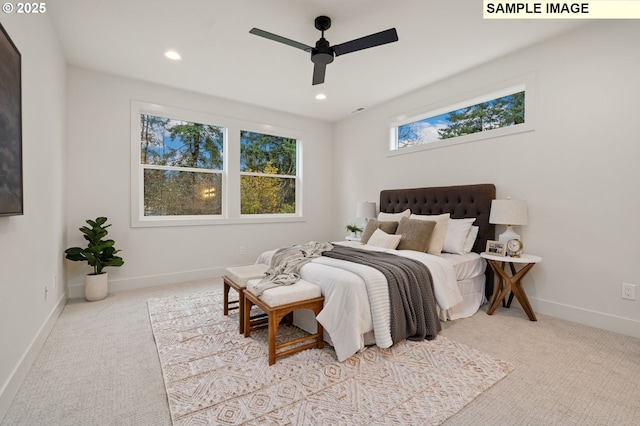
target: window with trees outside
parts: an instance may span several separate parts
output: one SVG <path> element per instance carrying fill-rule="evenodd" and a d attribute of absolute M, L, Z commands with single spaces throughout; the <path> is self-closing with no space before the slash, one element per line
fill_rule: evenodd
<path fill-rule="evenodd" d="M 293 130 L 226 117 L 219 117 L 197 112 L 164 106 L 132 101 L 131 108 L 131 222 L 133 227 L 176 226 L 241 223 L 286 222 L 303 220 L 302 211 L 301 147 L 300 134 Z"/>
<path fill-rule="evenodd" d="M 245 215 L 254 214 L 291 214 L 296 212 L 297 162 L 297 140 L 283 137 L 241 130 L 240 143 L 241 214 Z"/>
<path fill-rule="evenodd" d="M 143 170 L 144 216 L 179 216 L 202 215 L 220 215 L 222 211 L 222 188 L 224 157 L 224 128 L 208 124 L 179 120 L 147 114 L 140 114 L 140 164 Z"/>
<path fill-rule="evenodd" d="M 528 112 L 531 104 L 529 85 L 520 84 L 484 95 L 438 108 L 426 113 L 406 118 L 400 118 L 391 124 L 390 150 L 399 153 L 403 151 L 412 151 L 416 149 L 428 149 L 508 134 L 532 130 L 532 115 Z"/>

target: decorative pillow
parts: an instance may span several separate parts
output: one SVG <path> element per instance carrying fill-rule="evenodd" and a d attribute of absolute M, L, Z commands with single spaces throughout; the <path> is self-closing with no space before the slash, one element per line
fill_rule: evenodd
<path fill-rule="evenodd" d="M 380 229 L 376 229 L 372 235 L 369 239 L 367 245 L 383 248 L 390 249 L 395 249 L 398 245 L 401 240 L 402 236 L 400 235 L 391 235 L 386 233 Z"/>
<path fill-rule="evenodd" d="M 406 209 L 406 210 L 400 213 L 390 213 L 380 212 L 378 215 L 378 220 L 381 221 L 394 221 L 399 222 L 402 217 L 410 217 L 411 213 L 410 209 Z"/>
<path fill-rule="evenodd" d="M 417 215 L 411 214 L 410 219 L 416 219 L 436 222 L 436 227 L 433 233 L 427 252 L 434 255 L 440 255 L 442 251 L 442 247 L 443 245 L 450 216 L 449 212 L 444 214 L 436 215 Z"/>
<path fill-rule="evenodd" d="M 477 238 L 479 230 L 479 226 L 472 226 L 466 238 L 466 240 L 463 248 L 464 254 L 470 253 L 473 249 L 473 247 Z"/>
<path fill-rule="evenodd" d="M 388 234 L 395 234 L 398 225 L 397 221 L 386 222 L 388 221 L 379 221 L 375 219 L 370 219 L 367 223 L 366 227 L 362 234 L 361 239 L 361 243 L 366 244 L 371 236 L 372 236 L 376 229 L 380 229 Z"/>
<path fill-rule="evenodd" d="M 428 248 L 436 225 L 436 221 L 429 221 L 412 219 L 404 217 L 400 221 L 396 234 L 403 236 L 397 247 L 398 250 L 411 250 L 425 252 Z"/>
<path fill-rule="evenodd" d="M 464 254 L 464 246 L 465 242 L 473 223 L 477 219 L 473 218 L 469 218 L 465 219 L 450 219 L 448 224 L 442 249 L 443 252 L 458 254 Z"/>

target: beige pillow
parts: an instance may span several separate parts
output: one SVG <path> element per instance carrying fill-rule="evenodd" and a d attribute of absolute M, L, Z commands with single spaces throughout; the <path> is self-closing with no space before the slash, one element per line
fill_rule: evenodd
<path fill-rule="evenodd" d="M 406 209 L 406 210 L 400 213 L 390 213 L 380 212 L 377 219 L 380 221 L 392 221 L 399 222 L 402 217 L 410 217 L 411 213 L 410 209 Z"/>
<path fill-rule="evenodd" d="M 427 251 L 430 254 L 437 255 L 441 254 L 447 230 L 450 214 L 446 212 L 445 214 L 435 215 L 416 215 L 412 214 L 409 218 L 414 219 L 432 221 L 436 221 L 436 226 Z"/>
<path fill-rule="evenodd" d="M 422 252 L 426 252 L 429 246 L 436 225 L 436 221 L 417 220 L 404 217 L 401 220 L 396 233 L 403 236 L 397 247 L 398 250 L 412 250 Z"/>
<path fill-rule="evenodd" d="M 380 229 L 388 234 L 395 234 L 398 226 L 398 221 L 393 221 L 389 222 L 379 221 L 375 219 L 370 219 L 367 224 L 363 233 L 361 237 L 361 243 L 366 244 L 371 236 L 372 236 L 376 229 Z"/>
<path fill-rule="evenodd" d="M 400 235 L 391 235 L 386 233 L 380 229 L 376 229 L 372 235 L 369 239 L 367 245 L 383 248 L 390 249 L 395 249 L 398 245 L 401 240 L 402 236 Z"/>

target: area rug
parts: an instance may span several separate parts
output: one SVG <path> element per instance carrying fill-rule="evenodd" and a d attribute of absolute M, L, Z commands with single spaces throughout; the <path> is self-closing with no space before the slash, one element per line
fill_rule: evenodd
<path fill-rule="evenodd" d="M 237 315 L 222 315 L 222 291 L 213 291 L 190 295 L 148 300 L 148 307 L 165 383 L 173 425 L 237 425 L 394 424 L 439 424 L 460 410 L 485 390 L 503 378 L 512 369 L 511 365 L 441 336 L 432 341 L 402 342 L 389 349 L 370 348 L 339 363 L 332 348 L 327 344 L 324 349 L 310 349 L 279 359 L 274 366 L 268 366 L 266 330 L 253 332 L 250 338 L 244 338 L 238 331 Z M 278 335 L 287 338 L 304 332 L 294 326 L 282 325 Z"/>

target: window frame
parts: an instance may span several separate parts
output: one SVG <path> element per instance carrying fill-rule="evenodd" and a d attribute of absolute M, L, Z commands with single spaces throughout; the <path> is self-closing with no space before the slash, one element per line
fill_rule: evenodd
<path fill-rule="evenodd" d="M 131 100 L 131 147 L 130 170 L 131 181 L 130 207 L 131 227 L 191 226 L 260 223 L 289 222 L 304 222 L 303 207 L 303 166 L 302 162 L 303 142 L 302 132 L 285 128 L 185 109 L 134 100 Z M 149 216 L 144 216 L 144 169 L 149 167 L 140 163 L 140 114 L 146 114 L 190 122 L 214 125 L 224 129 L 222 182 L 222 209 L 220 215 Z M 296 172 L 296 213 L 280 214 L 240 215 L 240 134 L 241 130 L 261 132 L 297 140 Z M 200 171 L 214 169 L 200 169 Z"/>
<path fill-rule="evenodd" d="M 275 217 L 290 218 L 295 218 L 301 216 L 302 208 L 302 181 L 301 177 L 302 167 L 302 143 L 300 138 L 292 136 L 287 132 L 272 126 L 251 126 L 247 125 L 242 127 L 238 132 L 238 158 L 240 159 L 240 136 L 242 131 L 265 134 L 271 136 L 293 139 L 296 139 L 296 175 L 269 174 L 258 172 L 252 172 L 240 171 L 240 161 L 238 163 L 238 181 L 243 176 L 260 176 L 276 178 L 285 178 L 294 179 L 295 187 L 295 199 L 296 213 L 262 214 L 244 214 L 240 213 L 240 217 L 246 219 L 266 219 Z M 239 190 L 239 197 L 241 197 L 241 187 Z M 240 210 L 240 203 L 238 207 Z"/>
<path fill-rule="evenodd" d="M 458 95 L 408 113 L 392 117 L 389 122 L 388 156 L 402 155 L 489 139 L 528 132 L 535 130 L 535 75 L 531 73 L 526 75 L 471 92 Z M 525 91 L 525 122 L 523 123 L 474 133 L 466 135 L 443 139 L 403 148 L 398 148 L 398 127 L 410 123 L 452 112 L 457 110 L 517 93 Z"/>

